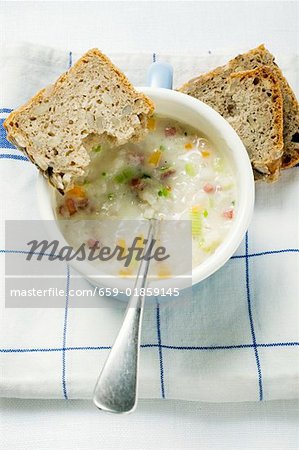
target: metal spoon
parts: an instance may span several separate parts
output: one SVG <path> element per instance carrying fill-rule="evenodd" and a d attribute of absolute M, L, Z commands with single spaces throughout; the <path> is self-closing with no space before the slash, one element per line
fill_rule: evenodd
<path fill-rule="evenodd" d="M 130 299 L 127 307 L 123 323 L 113 346 L 98 379 L 93 396 L 93 403 L 101 410 L 116 413 L 128 413 L 133 411 L 137 404 L 138 374 L 141 327 L 145 295 L 134 295 L 139 293 L 141 288 L 146 288 L 147 284 L 147 278 L 150 262 L 151 261 L 142 259 L 139 268 L 134 288 L 133 294 Z M 145 255 L 156 233 L 156 225 L 155 220 L 151 220 L 144 252 Z"/>

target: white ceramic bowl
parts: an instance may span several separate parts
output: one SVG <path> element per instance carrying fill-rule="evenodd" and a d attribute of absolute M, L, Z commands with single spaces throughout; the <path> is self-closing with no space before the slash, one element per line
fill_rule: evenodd
<path fill-rule="evenodd" d="M 185 123 L 197 129 L 205 135 L 217 149 L 221 149 L 232 163 L 237 180 L 238 206 L 231 229 L 223 242 L 211 256 L 192 271 L 192 285 L 196 284 L 209 276 L 219 269 L 233 254 L 240 244 L 247 230 L 253 212 L 254 200 L 254 182 L 252 168 L 245 147 L 237 134 L 225 119 L 220 116 L 217 112 L 197 99 L 169 89 L 148 87 L 139 89 L 151 98 L 155 104 L 155 112 Z M 38 178 L 37 189 L 41 218 L 45 220 L 55 220 L 53 198 L 53 189 L 41 174 Z M 74 267 L 94 284 L 99 284 L 91 275 L 87 276 L 87 267 L 85 263 L 74 262 Z M 109 286 L 109 280 L 105 280 L 105 286 L 122 288 L 126 288 L 126 280 L 119 278 L 110 281 L 111 285 Z"/>

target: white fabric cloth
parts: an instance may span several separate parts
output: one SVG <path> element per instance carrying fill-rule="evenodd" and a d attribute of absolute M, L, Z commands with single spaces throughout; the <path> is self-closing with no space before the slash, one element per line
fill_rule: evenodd
<path fill-rule="evenodd" d="M 298 204 L 298 166 L 283 173 L 279 182 L 273 185 L 257 185 L 255 213 L 248 235 L 234 257 L 218 272 L 195 288 L 192 297 L 181 305 L 162 304 L 159 308 L 148 307 L 145 316 L 141 358 L 140 396 L 146 398 L 167 398 L 216 402 L 296 398 L 298 394 L 298 271 L 299 267 Z M 89 398 L 101 366 L 104 362 L 122 320 L 123 307 L 113 305 L 96 309 L 71 308 L 71 297 L 66 309 L 10 309 L 4 307 L 4 267 L 5 251 L 1 257 L 1 333 L 0 338 L 1 376 L 0 395 L 8 397 L 41 398 Z M 33 46 L 25 45 L 3 49 L 0 62 L 0 117 L 5 118 L 9 110 L 24 102 L 39 89 L 52 81 L 69 66 L 71 53 Z M 39 219 L 36 203 L 36 168 L 28 162 L 18 158 L 22 153 L 8 146 L 3 129 L 0 132 L 0 182 L 3 201 L 1 227 L 1 247 L 4 251 L 4 220 L 9 219 Z M 229 54 L 216 55 L 212 53 L 199 57 L 157 55 L 174 65 L 175 87 L 192 77 L 227 60 Z M 145 72 L 152 59 L 152 55 L 116 55 L 109 55 L 137 86 L 145 83 Z M 278 56 L 280 65 L 297 92 L 295 69 L 298 63 L 298 56 Z M 83 280 L 74 280 L 71 276 L 70 281 L 83 288 L 88 284 Z M 77 54 L 71 56 L 74 62 Z"/>
<path fill-rule="evenodd" d="M 44 400 L 0 399 L 1 416 L 0 425 L 2 444 L 1 450 L 19 449 L 26 450 L 47 450 L 51 449 L 66 450 L 125 450 L 174 450 L 190 449 L 219 450 L 297 450 L 299 441 L 298 422 L 298 400 L 259 402 L 229 403 L 206 403 L 178 401 L 140 400 L 136 411 L 131 415 L 122 416 L 100 413 L 89 400 Z"/>

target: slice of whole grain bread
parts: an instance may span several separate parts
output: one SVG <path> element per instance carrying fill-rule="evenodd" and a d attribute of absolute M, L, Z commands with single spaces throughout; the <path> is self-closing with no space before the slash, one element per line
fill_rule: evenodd
<path fill-rule="evenodd" d="M 283 138 L 283 101 L 281 91 L 277 80 L 273 74 L 272 70 L 265 66 L 254 70 L 232 73 L 229 78 L 229 97 L 231 102 L 228 106 L 229 121 L 238 134 L 241 138 L 247 150 L 254 169 L 256 179 L 264 179 L 267 181 L 275 181 L 279 176 L 284 145 Z"/>
<path fill-rule="evenodd" d="M 191 82 L 181 88 L 181 91 L 193 96 L 207 103 L 225 117 L 240 136 L 248 152 L 255 174 L 255 178 L 270 181 L 276 180 L 279 174 L 281 165 L 281 157 L 283 153 L 283 119 L 282 96 L 278 82 L 271 69 L 265 66 L 254 70 L 231 73 L 227 70 L 218 69 L 201 77 L 199 81 Z"/>
<path fill-rule="evenodd" d="M 63 192 L 71 187 L 75 178 L 84 174 L 90 161 L 89 153 L 92 147 L 110 143 L 117 145 L 122 144 L 130 140 L 139 140 L 144 136 L 147 130 L 147 119 L 154 112 L 154 106 L 150 99 L 143 94 L 136 91 L 127 79 L 111 62 L 108 58 L 97 49 L 91 49 L 66 73 L 61 76 L 54 84 L 40 91 L 26 104 L 10 114 L 4 123 L 8 139 L 25 153 L 37 166 L 56 188 Z"/>
<path fill-rule="evenodd" d="M 232 73 L 238 71 L 251 70 L 263 66 L 267 66 L 272 69 L 279 83 L 282 92 L 283 100 L 283 105 L 284 127 L 283 133 L 284 143 L 284 152 L 282 158 L 282 168 L 287 168 L 296 165 L 299 161 L 299 107 L 297 99 L 280 69 L 275 62 L 274 56 L 266 49 L 264 44 L 246 53 L 240 55 L 228 62 L 228 64 L 217 68 L 208 74 L 205 74 L 192 80 L 184 85 L 179 90 L 188 93 L 193 83 L 199 86 L 206 82 L 206 78 L 212 75 L 219 80 L 223 80 Z"/>
<path fill-rule="evenodd" d="M 299 105 L 295 95 L 279 67 L 277 65 L 275 61 L 275 57 L 266 49 L 264 45 L 260 45 L 260 46 L 243 55 L 240 55 L 230 62 L 230 66 L 233 71 L 246 70 L 252 69 L 263 65 L 267 65 L 273 70 L 275 75 L 279 82 L 281 88 L 283 99 L 284 123 L 284 153 L 282 159 L 282 168 L 287 168 L 296 165 L 299 161 Z"/>

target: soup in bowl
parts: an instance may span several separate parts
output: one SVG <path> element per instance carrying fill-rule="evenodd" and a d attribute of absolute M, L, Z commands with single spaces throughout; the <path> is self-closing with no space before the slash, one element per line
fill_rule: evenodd
<path fill-rule="evenodd" d="M 91 220 L 126 220 L 153 219 L 171 221 L 190 221 L 191 227 L 192 265 L 192 283 L 195 284 L 213 273 L 225 263 L 238 247 L 247 229 L 252 214 L 254 201 L 254 184 L 251 166 L 246 150 L 240 139 L 228 123 L 215 111 L 200 101 L 181 93 L 161 88 L 141 88 L 155 103 L 155 114 L 148 122 L 149 132 L 143 141 L 112 148 L 99 143 L 92 137 L 85 142 L 91 157 L 91 163 L 85 176 L 79 179 L 74 187 L 63 196 L 52 189 L 40 175 L 39 182 L 39 201 L 42 219 L 55 219 L 66 241 L 72 241 L 73 237 L 69 235 L 68 222 Z M 92 250 L 102 239 L 94 235 L 85 235 L 85 245 Z M 86 275 L 84 264 L 75 263 L 76 269 Z M 110 281 L 112 285 L 122 285 L 122 278 Z M 89 275 L 91 282 L 96 281 Z M 99 264 L 97 270 L 102 270 Z"/>

